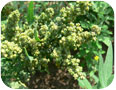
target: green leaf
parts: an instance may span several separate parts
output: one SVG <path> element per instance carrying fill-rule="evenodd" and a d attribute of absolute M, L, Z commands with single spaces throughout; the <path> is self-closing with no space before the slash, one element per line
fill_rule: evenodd
<path fill-rule="evenodd" d="M 100 43 L 98 42 L 96 42 L 97 47 L 100 49 L 102 49 L 102 47 Z"/>
<path fill-rule="evenodd" d="M 107 82 L 107 86 L 111 84 L 114 78 L 114 75 L 112 75 L 108 78 Z"/>
<path fill-rule="evenodd" d="M 29 24 L 33 23 L 34 19 L 34 5 L 32 0 L 29 4 L 28 8 L 27 19 L 27 20 Z"/>
<path fill-rule="evenodd" d="M 113 62 L 113 56 L 112 43 L 110 42 L 106 56 L 105 63 L 104 63 L 105 77 L 107 79 L 111 76 L 112 72 Z"/>
<path fill-rule="evenodd" d="M 92 89 L 92 87 L 89 81 L 85 78 L 86 79 L 81 80 L 83 79 L 78 79 L 79 83 L 79 85 L 83 88 L 88 89 Z"/>
<path fill-rule="evenodd" d="M 101 54 L 105 54 L 105 50 L 104 52 L 102 49 Z"/>
<path fill-rule="evenodd" d="M 40 42 L 41 41 L 38 37 L 38 31 L 36 30 L 34 30 L 34 34 L 35 40 Z"/>
<path fill-rule="evenodd" d="M 86 53 L 89 53 L 89 50 L 85 50 Z"/>
<path fill-rule="evenodd" d="M 103 25 L 102 28 L 104 30 L 108 30 L 108 26 L 107 25 Z"/>
<path fill-rule="evenodd" d="M 31 62 L 33 59 L 33 58 L 34 57 L 30 56 L 29 55 L 25 47 L 24 46 L 24 50 L 26 55 Z"/>
<path fill-rule="evenodd" d="M 81 26 L 84 28 L 90 28 L 90 22 L 84 21 L 80 21 Z"/>
<path fill-rule="evenodd" d="M 98 69 L 99 73 L 97 74 L 99 74 L 100 86 L 102 88 L 106 87 L 108 85 L 106 84 L 110 82 L 108 81 L 112 74 L 113 58 L 113 52 L 112 48 L 112 44 L 110 41 L 110 44 L 108 48 L 107 55 L 106 56 L 105 63 L 103 63 L 103 59 L 101 55 L 100 54 L 99 67 L 99 71 Z"/>

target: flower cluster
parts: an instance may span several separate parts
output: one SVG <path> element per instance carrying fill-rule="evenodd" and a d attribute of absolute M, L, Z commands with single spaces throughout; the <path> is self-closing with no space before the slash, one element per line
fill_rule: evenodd
<path fill-rule="evenodd" d="M 54 11 L 53 8 L 47 8 L 46 11 L 46 15 L 47 13 L 49 17 L 52 17 L 54 15 Z"/>
<path fill-rule="evenodd" d="M 77 1 L 75 5 L 71 4 L 70 3 L 69 7 L 63 7 L 60 11 L 61 20 L 64 21 L 68 22 L 73 21 L 77 18 L 75 17 L 73 17 L 73 16 L 77 15 L 75 16 L 85 15 L 87 11 L 88 13 L 89 9 L 92 5 L 92 3 L 88 1 L 86 2 L 81 1 Z M 71 17 L 71 16 L 72 16 L 72 17 Z"/>
<path fill-rule="evenodd" d="M 77 15 L 82 15 L 86 14 L 87 10 L 88 12 L 91 5 L 92 7 L 92 3 L 88 1 L 86 2 L 81 1 L 77 1 L 76 8 L 77 13 L 78 11 Z"/>
<path fill-rule="evenodd" d="M 16 57 L 20 57 L 18 56 L 22 53 L 22 49 L 18 46 L 18 44 L 13 43 L 15 42 L 10 42 L 6 40 L 3 42 L 2 41 L 1 50 L 1 56 L 5 58 L 14 60 L 18 58 Z"/>
<path fill-rule="evenodd" d="M 93 38 L 98 38 L 95 36 L 99 35 L 98 30 L 100 32 L 101 29 L 99 29 L 101 28 L 96 25 L 95 26 L 99 27 L 94 29 L 96 30 L 92 31 L 94 30 L 90 31 L 84 31 L 82 27 L 81 28 L 80 23 L 73 24 L 75 23 L 70 22 L 68 27 L 67 25 L 65 29 L 64 27 L 61 31 L 61 34 L 63 34 L 63 38 L 62 36 L 61 40 L 59 40 L 59 43 L 64 46 L 68 45 L 69 46 L 73 47 L 74 51 L 75 50 L 84 43 L 88 40 L 93 40 Z M 97 30 L 97 34 L 96 32 Z"/>
<path fill-rule="evenodd" d="M 83 67 L 79 66 L 80 60 L 76 58 L 69 58 L 65 60 L 66 67 L 67 65 L 68 67 L 67 68 L 69 73 L 73 76 L 75 80 L 77 80 L 79 76 L 82 80 L 83 79 L 85 78 L 85 73 L 82 72 L 82 68 Z"/>
<path fill-rule="evenodd" d="M 101 30 L 101 28 L 97 25 L 92 25 L 91 30 L 97 34 L 100 34 Z"/>

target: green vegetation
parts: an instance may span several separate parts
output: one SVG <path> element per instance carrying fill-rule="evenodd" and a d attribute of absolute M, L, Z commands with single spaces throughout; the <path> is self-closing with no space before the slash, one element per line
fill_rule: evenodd
<path fill-rule="evenodd" d="M 113 42 L 114 18 L 114 14 L 112 8 L 108 4 L 104 2 L 92 1 L 86 1 L 66 2 L 68 1 L 60 2 L 44 2 L 40 1 L 36 2 L 33 1 L 29 2 L 11 2 L 6 5 L 3 9 L 1 13 L 2 13 L 1 46 L 1 65 L 2 63 L 1 72 L 1 76 L 4 83 L 8 86 L 12 88 L 29 88 L 27 84 L 29 82 L 31 82 L 31 77 L 35 75 L 38 72 L 42 73 L 44 72 L 50 75 L 52 74 L 49 69 L 51 64 L 54 65 L 57 69 L 66 70 L 78 83 L 77 85 L 81 88 L 103 88 L 109 85 L 112 81 L 114 76 L 113 71 L 113 50 L 112 46 Z M 9 14 L 7 14 L 9 9 Z M 105 57 L 105 59 L 102 58 Z M 108 52 L 107 50 L 108 47 Z"/>

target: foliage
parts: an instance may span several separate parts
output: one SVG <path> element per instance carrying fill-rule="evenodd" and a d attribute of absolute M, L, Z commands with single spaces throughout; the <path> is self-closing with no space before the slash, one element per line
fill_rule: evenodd
<path fill-rule="evenodd" d="M 99 68 L 99 76 L 101 88 L 103 88 L 109 85 L 111 83 L 109 82 L 113 80 L 108 80 L 113 78 L 112 72 L 113 62 L 113 52 L 111 42 L 110 43 L 107 53 L 106 58 L 104 63 L 103 64 L 103 59 L 100 55 Z"/>
<path fill-rule="evenodd" d="M 89 82 L 86 78 L 87 75 L 94 79 L 96 83 L 101 85 L 100 88 L 107 86 L 110 82 L 112 78 L 112 62 L 109 61 L 109 57 L 112 61 L 112 58 L 107 55 L 104 66 L 100 66 L 101 60 L 101 55 L 99 58 L 99 54 L 104 54 L 105 52 L 102 45 L 104 42 L 108 46 L 110 45 L 109 42 L 114 39 L 111 37 L 114 23 L 113 20 L 114 18 L 112 9 L 107 3 L 94 1 L 90 2 L 91 1 L 61 2 L 40 2 L 42 1 L 36 2 L 33 1 L 29 2 L 11 2 L 4 7 L 2 13 L 2 26 L 1 39 L 2 43 L 1 47 L 2 65 L 2 78 L 6 85 L 13 87 L 6 82 L 9 80 L 14 79 L 13 83 L 19 81 L 25 83 L 29 82 L 31 77 L 37 72 L 46 72 L 50 74 L 49 69 L 50 63 L 55 64 L 57 68 L 65 69 L 66 68 L 68 72 L 74 77 L 74 79 L 79 81 L 79 85 L 84 88 L 93 88 Z M 101 79 L 101 77 L 106 68 L 107 66 L 108 72 L 104 72 L 104 79 L 108 84 L 104 83 Z M 7 19 L 5 13 L 10 6 L 14 7 L 9 10 L 10 14 Z M 113 50 L 110 48 L 107 54 Z M 94 73 L 98 72 L 98 76 Z M 99 66 L 97 65 L 99 61 Z M 109 54 L 112 55 L 112 53 Z M 109 64 L 107 64 L 110 63 L 110 67 Z"/>

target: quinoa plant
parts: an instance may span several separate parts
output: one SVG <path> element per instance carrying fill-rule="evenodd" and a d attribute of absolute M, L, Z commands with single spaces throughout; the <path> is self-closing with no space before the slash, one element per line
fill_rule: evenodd
<path fill-rule="evenodd" d="M 87 78 L 86 77 L 87 74 L 88 76 L 88 72 L 93 71 L 97 72 L 96 67 L 97 62 L 99 58 L 97 52 L 102 53 L 103 51 L 100 43 L 100 39 L 101 41 L 105 35 L 109 35 L 110 34 L 106 32 L 104 36 L 102 30 L 104 25 L 108 26 L 103 20 L 103 22 L 99 24 L 98 22 L 94 20 L 96 18 L 90 18 L 89 14 L 90 15 L 96 15 L 100 12 L 95 11 L 94 7 L 96 3 L 88 1 L 77 1 L 75 2 L 69 2 L 69 5 L 58 10 L 57 11 L 57 15 L 55 9 L 51 7 L 46 8 L 45 11 L 42 12 L 38 15 L 33 13 L 34 10 L 30 8 L 28 8 L 28 16 L 25 21 L 23 25 L 19 25 L 20 21 L 20 17 L 21 13 L 20 14 L 19 10 L 14 10 L 8 17 L 7 22 L 6 24 L 2 24 L 1 43 L 1 52 L 2 62 L 5 64 L 2 64 L 2 76 L 3 80 L 7 77 L 14 78 L 18 81 L 25 83 L 29 81 L 31 76 L 35 74 L 37 72 L 45 72 L 50 73 L 49 70 L 49 65 L 50 63 L 55 64 L 56 68 L 64 70 L 65 69 L 73 76 L 75 80 Z M 29 5 L 33 8 L 33 4 L 32 1 Z M 84 70 L 85 66 L 88 70 L 87 72 Z M 109 32 L 108 29 L 107 32 Z"/>

